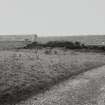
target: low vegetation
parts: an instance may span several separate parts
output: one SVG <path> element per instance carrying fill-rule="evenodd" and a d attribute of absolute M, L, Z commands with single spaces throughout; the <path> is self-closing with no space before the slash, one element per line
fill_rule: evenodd
<path fill-rule="evenodd" d="M 87 45 L 82 43 L 78 41 L 73 42 L 71 41 L 50 41 L 46 43 L 41 44 L 43 43 L 35 42 L 33 42 L 21 48 L 30 49 L 32 49 L 37 47 L 37 48 L 41 49 L 39 48 L 48 48 L 46 47 L 54 48 L 58 48 L 73 49 L 77 49 L 82 50 L 80 49 L 87 51 L 105 51 L 105 45 Z"/>
<path fill-rule="evenodd" d="M 28 98 L 31 96 L 49 89 L 51 86 L 56 84 L 63 80 L 64 80 L 73 76 L 91 69 L 94 68 L 101 66 L 105 64 L 105 56 L 101 54 L 97 53 L 84 53 L 76 52 L 72 50 L 58 49 L 59 48 L 53 49 L 49 49 L 45 48 L 47 49 L 41 49 L 37 52 L 38 54 L 38 58 L 35 50 L 22 50 L 17 52 L 15 51 L 1 51 L 0 54 L 0 104 L 3 105 L 11 105 L 20 101 Z"/>

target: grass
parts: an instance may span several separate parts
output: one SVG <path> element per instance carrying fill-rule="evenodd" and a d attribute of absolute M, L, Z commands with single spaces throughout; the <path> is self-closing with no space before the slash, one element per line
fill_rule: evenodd
<path fill-rule="evenodd" d="M 46 54 L 45 51 L 47 49 L 43 49 L 38 52 L 39 56 L 39 58 L 37 58 L 35 51 L 29 50 L 22 50 L 17 52 L 15 51 L 1 51 L 0 54 L 0 104 L 3 105 L 10 105 L 26 99 L 33 95 L 40 93 L 38 92 L 43 92 L 53 85 L 54 85 L 64 80 L 80 73 L 84 72 L 93 68 L 96 68 L 105 64 L 105 57 L 103 54 L 95 53 L 89 52 L 91 53 L 77 52 L 70 50 L 64 51 L 60 49 L 53 49 L 56 50 L 56 55 L 53 51 L 49 54 Z"/>

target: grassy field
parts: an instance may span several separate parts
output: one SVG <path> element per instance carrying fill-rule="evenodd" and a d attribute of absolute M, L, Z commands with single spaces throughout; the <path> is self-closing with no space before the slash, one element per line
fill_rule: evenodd
<path fill-rule="evenodd" d="M 35 50 L 21 50 L 15 51 L 17 50 L 11 51 L 0 51 L 0 105 L 11 105 L 18 102 L 22 100 L 25 100 L 33 95 L 43 92 L 48 89 L 52 86 L 62 81 L 80 73 L 84 72 L 93 68 L 96 68 L 105 64 L 105 56 L 104 54 L 88 52 L 76 52 L 72 50 L 67 50 L 65 51 L 61 49 L 53 49 L 52 51 L 48 52 L 48 49 L 40 49 L 37 54 Z"/>
<path fill-rule="evenodd" d="M 59 36 L 57 36 L 53 37 L 55 36 L 45 37 L 39 37 L 38 35 L 37 41 L 41 43 L 45 43 L 51 41 L 69 41 L 73 42 L 78 41 L 87 45 L 103 45 L 102 42 L 105 42 L 105 35 L 83 35 L 77 36 L 73 35 L 75 36 L 61 36 L 63 37 Z M 34 39 L 34 35 L 0 35 L 0 50 L 3 49 L 9 49 L 19 47 L 24 47 L 22 46 L 26 45 L 25 41 L 23 40 L 28 39 L 31 41 L 35 40 Z"/>
<path fill-rule="evenodd" d="M 60 36 L 56 37 L 58 36 L 53 37 L 55 36 L 49 37 L 38 37 L 38 41 L 44 43 L 48 42 L 49 41 L 63 41 L 61 40 L 68 41 L 72 41 L 73 42 L 78 41 L 87 45 L 102 45 L 102 42 L 105 42 L 104 38 L 105 40 L 105 35 L 80 35 L 76 36 L 75 35 L 71 36 L 62 36 L 62 37 Z"/>

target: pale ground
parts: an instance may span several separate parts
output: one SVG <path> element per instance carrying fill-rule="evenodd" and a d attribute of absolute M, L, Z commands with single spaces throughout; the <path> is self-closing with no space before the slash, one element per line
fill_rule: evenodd
<path fill-rule="evenodd" d="M 15 105 L 105 105 L 105 66 L 86 72 L 85 73 L 78 76 L 73 79 L 70 79 L 56 86 L 52 87 L 53 88 L 43 94 L 40 94 L 31 98 L 24 102 L 17 104 Z"/>

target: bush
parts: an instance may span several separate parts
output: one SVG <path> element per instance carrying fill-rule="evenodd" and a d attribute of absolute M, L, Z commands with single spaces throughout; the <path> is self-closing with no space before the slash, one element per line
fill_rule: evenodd
<path fill-rule="evenodd" d="M 59 48 L 72 49 L 84 49 L 92 51 L 91 50 L 97 51 L 95 50 L 104 51 L 105 51 L 105 46 L 103 45 L 86 45 L 78 41 L 73 42 L 69 41 L 50 41 L 46 43 L 41 44 L 43 43 L 35 42 L 30 43 L 32 44 L 27 44 L 24 48 L 28 49 L 37 48 L 39 49 L 44 48 Z"/>

